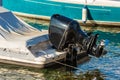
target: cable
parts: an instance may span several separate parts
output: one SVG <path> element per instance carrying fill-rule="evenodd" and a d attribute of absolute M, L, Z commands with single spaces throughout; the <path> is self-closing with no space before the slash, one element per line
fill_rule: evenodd
<path fill-rule="evenodd" d="M 60 64 L 64 66 L 66 66 L 77 70 L 82 71 L 78 68 L 64 63 L 58 62 L 60 61 L 53 60 L 53 62 Z M 45 55 L 46 53 L 48 57 L 48 53 L 45 52 L 46 51 L 41 50 L 41 53 L 42 51 Z M 45 58 L 48 58 L 44 56 L 42 56 Z"/>

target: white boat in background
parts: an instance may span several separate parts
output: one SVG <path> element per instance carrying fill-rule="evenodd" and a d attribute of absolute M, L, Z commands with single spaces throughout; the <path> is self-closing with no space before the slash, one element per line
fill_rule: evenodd
<path fill-rule="evenodd" d="M 118 26 L 119 28 L 120 24 L 120 1 L 118 0 L 8 0 L 3 0 L 3 6 L 8 9 L 12 11 L 17 12 L 16 14 L 29 17 L 31 16 L 35 18 L 39 18 L 46 19 L 50 20 L 50 17 L 54 14 L 60 14 L 71 18 L 74 19 L 78 20 L 80 22 L 86 22 L 87 20 L 87 24 L 96 25 L 101 25 Z M 32 15 L 27 15 L 30 14 Z M 23 5 L 24 3 L 24 7 Z"/>

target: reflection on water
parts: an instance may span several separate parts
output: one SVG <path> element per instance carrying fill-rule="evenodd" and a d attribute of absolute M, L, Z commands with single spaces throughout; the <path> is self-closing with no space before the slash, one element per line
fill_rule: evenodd
<path fill-rule="evenodd" d="M 22 67 L 20 66 L 12 65 L 4 64 L 0 64 L 0 80 L 31 80 L 40 79 L 44 80 L 43 74 L 41 73 L 40 73 L 40 70 L 38 70 L 34 69 L 34 72 L 33 70 L 32 72 L 33 69 L 29 68 Z M 38 73 L 37 71 L 38 71 L 39 71 Z"/>
<path fill-rule="evenodd" d="M 99 70 L 96 69 L 96 70 L 87 71 L 84 73 L 81 72 L 77 75 L 73 73 L 66 72 L 63 70 L 66 70 L 62 67 L 58 69 L 37 69 L 19 66 L 13 65 L 4 64 L 0 64 L 0 80 L 104 80 L 104 78 L 102 74 L 101 74 Z"/>
<path fill-rule="evenodd" d="M 107 51 L 108 49 L 108 54 L 100 58 L 96 58 L 94 57 L 92 58 L 87 62 L 83 64 L 79 64 L 78 67 L 81 70 L 77 70 L 72 73 L 65 72 L 65 71 L 64 67 L 59 68 L 55 69 L 37 69 L 31 68 L 12 65 L 0 64 L 0 80 L 105 80 L 119 80 L 120 78 L 120 46 L 120 33 L 114 33 L 98 31 L 94 31 L 94 33 L 99 33 L 100 35 L 99 40 L 104 39 L 105 39 L 109 40 L 109 44 L 106 47 Z M 36 24 L 28 23 L 31 25 L 35 27 L 35 28 L 39 28 L 39 30 L 44 29 L 48 29 L 48 26 Z"/>

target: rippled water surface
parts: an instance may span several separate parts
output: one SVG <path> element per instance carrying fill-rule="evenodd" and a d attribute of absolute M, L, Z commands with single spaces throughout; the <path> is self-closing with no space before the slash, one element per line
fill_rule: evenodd
<path fill-rule="evenodd" d="M 75 73 L 67 73 L 64 71 L 64 67 L 59 68 L 55 69 L 37 69 L 31 68 L 12 65 L 4 64 L 1 63 L 0 66 L 0 80 L 92 80 L 90 79 L 97 80 L 119 80 L 120 78 L 120 33 L 114 33 L 98 31 L 94 30 L 94 33 L 99 33 L 100 35 L 99 40 L 104 39 L 108 40 L 109 42 L 109 43 L 106 47 L 106 48 L 108 52 L 106 55 L 100 58 L 97 58 L 93 57 L 88 61 L 82 64 L 79 64 L 78 67 L 81 70 L 77 70 L 73 72 Z M 41 27 L 43 29 L 48 29 L 48 26 L 38 24 L 28 23 L 31 25 L 35 27 L 35 28 L 39 28 L 41 31 Z"/>
<path fill-rule="evenodd" d="M 105 79 L 108 80 L 119 80 L 120 78 L 120 33 L 111 33 L 107 32 L 95 31 L 95 33 L 99 33 L 100 35 L 100 39 L 107 39 L 109 40 L 109 44 L 106 46 L 106 50 L 108 51 L 107 55 L 104 56 L 100 58 L 96 58 L 94 57 L 90 59 L 91 60 L 86 63 L 78 66 L 78 68 L 82 69 L 82 71 L 85 71 L 97 69 L 100 70 L 101 73 L 105 75 Z"/>

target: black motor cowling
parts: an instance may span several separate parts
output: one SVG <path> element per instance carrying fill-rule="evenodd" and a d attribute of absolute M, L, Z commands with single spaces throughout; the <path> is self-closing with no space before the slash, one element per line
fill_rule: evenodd
<path fill-rule="evenodd" d="M 68 47 L 68 44 L 74 43 L 74 44 L 78 42 L 79 41 L 79 37 L 81 34 L 81 37 L 86 37 L 86 34 L 81 30 L 78 22 L 76 21 L 61 15 L 57 14 L 56 14 L 52 16 L 51 19 L 49 29 L 49 38 L 51 42 L 56 49 L 60 51 L 61 50 L 62 50 L 67 47 Z"/>

